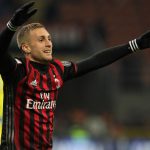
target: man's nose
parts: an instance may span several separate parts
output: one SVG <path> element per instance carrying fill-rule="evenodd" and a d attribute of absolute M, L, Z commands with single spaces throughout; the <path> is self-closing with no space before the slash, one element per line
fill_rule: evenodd
<path fill-rule="evenodd" d="M 52 42 L 48 40 L 46 40 L 46 47 L 52 47 Z"/>

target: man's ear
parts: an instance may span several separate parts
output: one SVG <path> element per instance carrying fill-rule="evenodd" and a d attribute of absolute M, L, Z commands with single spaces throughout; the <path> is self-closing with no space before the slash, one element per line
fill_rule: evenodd
<path fill-rule="evenodd" d="M 30 54 L 31 52 L 31 50 L 28 44 L 24 43 L 21 45 L 21 48 L 25 54 Z"/>

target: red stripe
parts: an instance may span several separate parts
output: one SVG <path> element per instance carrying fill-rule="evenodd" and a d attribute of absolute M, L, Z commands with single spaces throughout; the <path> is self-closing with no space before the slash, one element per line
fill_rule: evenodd
<path fill-rule="evenodd" d="M 24 112 L 24 117 L 25 115 L 24 120 L 24 143 L 25 147 L 29 149 L 30 147 L 30 136 L 29 138 L 30 132 L 30 128 L 29 130 L 30 122 L 30 110 L 26 109 Z"/>
<path fill-rule="evenodd" d="M 29 61 L 30 63 L 29 59 L 26 58 L 25 62 L 26 60 L 26 70 L 28 74 L 29 72 L 29 66 L 30 68 Z"/>
<path fill-rule="evenodd" d="M 56 85 L 54 79 L 53 74 L 51 69 L 49 69 L 49 71 L 51 82 L 52 86 L 52 90 L 56 90 Z"/>
<path fill-rule="evenodd" d="M 46 136 L 48 131 L 48 127 L 47 124 L 49 124 L 49 117 L 47 113 L 47 110 L 45 109 L 42 110 L 43 118 L 43 126 L 42 124 L 43 129 L 43 133 L 42 138 L 43 136 L 43 142 L 48 145 L 50 144 L 49 141 L 50 140 L 46 138 L 48 137 Z M 48 80 L 47 75 L 44 74 L 42 77 L 43 77 L 43 83 L 42 81 L 43 85 L 43 88 L 48 91 L 46 93 L 50 95 L 47 97 L 44 95 L 43 96 L 44 102 L 46 102 L 51 101 L 51 96 L 49 91 L 50 91 L 49 87 L 47 83 L 48 83 Z M 43 145 L 42 148 L 44 150 L 45 145 Z"/>
<path fill-rule="evenodd" d="M 60 60 L 56 59 L 52 60 L 59 65 L 62 71 L 63 73 L 64 71 L 64 67 Z"/>
<path fill-rule="evenodd" d="M 44 91 L 45 90 L 49 90 L 49 88 L 47 84 L 48 80 L 47 82 L 47 76 L 45 74 L 41 77 L 43 77 L 43 83 L 47 83 L 45 84 L 43 84 Z"/>
<path fill-rule="evenodd" d="M 24 109 L 24 117 L 25 115 L 24 120 L 24 144 L 27 149 L 31 148 L 30 147 L 30 111 L 32 110 L 28 109 Z M 25 99 L 24 99 L 26 102 L 27 104 L 27 99 L 28 99 L 32 98 L 27 96 L 30 95 L 28 96 L 32 95 L 34 90 L 33 87 L 32 88 L 30 84 L 34 79 L 34 72 L 32 68 L 30 74 L 28 74 L 28 84 L 30 88 L 27 88 L 26 95 Z M 29 67 L 27 64 L 27 68 L 29 69 Z"/>
<path fill-rule="evenodd" d="M 38 144 L 40 143 L 39 139 L 40 133 L 39 129 L 40 125 L 40 121 L 39 123 L 40 119 L 39 120 L 40 117 L 39 116 L 41 115 L 38 109 L 34 109 L 33 112 L 34 110 L 34 145 L 35 149 L 38 149 Z M 36 98 L 39 99 L 40 99 L 40 96 L 36 94 Z"/>
<path fill-rule="evenodd" d="M 60 85 L 62 88 L 63 82 L 63 80 L 60 74 L 56 68 L 57 67 L 53 66 L 53 69 L 57 79 L 60 81 Z"/>
<path fill-rule="evenodd" d="M 48 112 L 50 113 L 50 122 L 49 126 L 50 132 L 51 133 L 50 137 L 52 137 L 53 131 L 53 126 L 54 116 L 54 112 L 52 111 Z"/>

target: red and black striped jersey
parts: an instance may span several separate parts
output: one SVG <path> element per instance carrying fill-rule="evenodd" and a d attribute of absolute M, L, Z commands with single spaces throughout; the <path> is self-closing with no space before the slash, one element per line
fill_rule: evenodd
<path fill-rule="evenodd" d="M 52 147 L 53 121 L 54 119 L 54 112 L 56 107 L 56 103 L 58 94 L 58 90 L 63 86 L 63 82 L 69 79 L 74 77 L 76 72 L 76 65 L 71 62 L 62 62 L 54 58 L 49 64 L 45 65 L 29 61 L 28 59 L 24 60 L 17 60 L 16 67 L 15 71 L 9 74 L 7 73 L 1 75 L 4 81 L 4 106 L 3 119 L 2 142 L 2 148 L 6 145 L 9 150 L 14 149 L 20 150 L 25 149 L 31 149 L 50 150 Z"/>
<path fill-rule="evenodd" d="M 0 34 L 0 49 L 1 53 L 0 66 L 0 72 L 2 76 L 4 83 L 4 96 L 3 119 L 2 136 L 1 149 L 8 149 L 10 150 L 14 148 L 13 143 L 15 142 L 16 149 L 51 149 L 52 143 L 52 137 L 53 126 L 54 110 L 56 106 L 56 102 L 58 90 L 62 86 L 64 81 L 86 74 L 90 72 L 108 65 L 121 58 L 131 53 L 132 53 L 129 44 L 126 44 L 110 48 L 103 51 L 99 51 L 96 53 L 74 64 L 70 62 L 61 62 L 55 59 L 48 64 L 50 65 L 43 65 L 28 61 L 18 60 L 16 64 L 16 62 L 8 53 L 8 47 L 13 36 L 15 32 L 11 31 L 6 27 Z"/>

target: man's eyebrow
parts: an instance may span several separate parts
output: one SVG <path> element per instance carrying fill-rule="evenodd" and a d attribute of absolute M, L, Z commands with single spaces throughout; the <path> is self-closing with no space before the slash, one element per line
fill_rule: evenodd
<path fill-rule="evenodd" d="M 44 35 L 40 35 L 39 38 L 45 38 L 46 37 L 51 38 L 51 35 L 46 36 Z"/>

